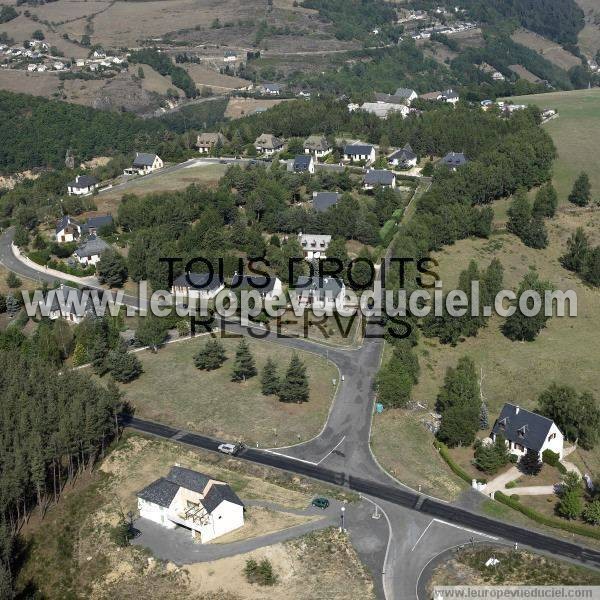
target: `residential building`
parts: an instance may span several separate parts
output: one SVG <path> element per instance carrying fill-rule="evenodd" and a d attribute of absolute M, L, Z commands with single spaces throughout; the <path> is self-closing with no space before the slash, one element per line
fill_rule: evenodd
<path fill-rule="evenodd" d="M 400 113 L 404 119 L 409 114 L 410 110 L 407 105 L 398 103 L 380 102 L 367 102 L 360 105 L 359 110 L 373 114 L 382 119 L 386 119 L 391 113 Z"/>
<path fill-rule="evenodd" d="M 331 241 L 332 235 L 308 234 L 298 233 L 298 239 L 303 250 L 304 258 L 309 261 L 326 258 L 326 251 Z"/>
<path fill-rule="evenodd" d="M 274 96 L 279 96 L 282 91 L 282 86 L 277 83 L 264 83 L 260 85 L 259 84 L 258 88 L 261 94 L 265 95 Z"/>
<path fill-rule="evenodd" d="M 244 505 L 229 485 L 202 473 L 178 466 L 172 466 L 166 477 L 161 477 L 137 493 L 140 517 L 148 519 L 169 529 L 181 526 L 191 530 L 192 539 L 205 543 L 236 529 L 244 526 Z"/>
<path fill-rule="evenodd" d="M 91 236 L 77 248 L 74 253 L 74 257 L 78 260 L 81 265 L 86 266 L 96 265 L 99 261 L 103 252 L 110 249 L 110 245 L 100 238 L 96 236 Z"/>
<path fill-rule="evenodd" d="M 379 186 L 387 188 L 395 188 L 396 184 L 396 177 L 394 173 L 388 170 L 380 169 L 369 169 L 365 175 L 363 181 L 363 189 L 367 190 L 371 190 Z"/>
<path fill-rule="evenodd" d="M 158 155 L 149 153 L 141 153 L 137 152 L 131 168 L 125 169 L 124 173 L 129 175 L 133 174 L 144 175 L 159 169 L 165 165 L 162 160 Z"/>
<path fill-rule="evenodd" d="M 214 147 L 220 147 L 224 145 L 227 141 L 226 137 L 222 133 L 218 132 L 207 132 L 198 135 L 196 145 L 200 153 L 204 153 L 208 154 L 212 151 Z"/>
<path fill-rule="evenodd" d="M 247 290 L 256 290 L 264 300 L 272 300 L 278 297 L 282 297 L 283 291 L 283 286 L 281 280 L 276 276 L 246 275 L 241 275 L 236 272 L 233 276 L 229 287 L 234 290 L 240 289 Z"/>
<path fill-rule="evenodd" d="M 344 160 L 353 162 L 358 161 L 364 161 L 369 164 L 375 161 L 376 155 L 374 146 L 367 144 L 349 144 L 344 147 Z"/>
<path fill-rule="evenodd" d="M 74 181 L 69 182 L 67 185 L 68 195 L 85 195 L 90 193 L 98 187 L 99 183 L 95 177 L 87 175 L 77 175 Z"/>
<path fill-rule="evenodd" d="M 225 286 L 223 282 L 215 274 L 211 275 L 209 272 L 201 273 L 188 272 L 181 275 L 174 279 L 171 291 L 172 294 L 177 296 L 197 299 L 208 300 L 214 298 Z"/>
<path fill-rule="evenodd" d="M 55 238 L 58 243 L 67 243 L 72 242 L 79 238 L 81 234 L 81 226 L 67 215 L 64 215 L 55 227 Z"/>
<path fill-rule="evenodd" d="M 236 61 L 238 57 L 236 52 L 228 50 L 230 51 L 224 51 L 224 59 L 223 57 L 224 62 L 234 62 Z"/>
<path fill-rule="evenodd" d="M 409 169 L 417 165 L 417 155 L 413 151 L 410 145 L 406 144 L 404 147 L 396 151 L 389 156 L 388 157 L 388 163 L 402 169 Z"/>
<path fill-rule="evenodd" d="M 295 172 L 307 172 L 311 174 L 315 173 L 315 166 L 314 161 L 312 155 L 303 154 L 296 156 L 292 164 L 292 170 Z"/>
<path fill-rule="evenodd" d="M 277 137 L 272 134 L 262 133 L 255 141 L 255 147 L 256 151 L 263 154 L 267 156 L 271 156 L 277 152 L 281 151 L 284 145 L 284 140 Z"/>
<path fill-rule="evenodd" d="M 459 95 L 454 89 L 448 89 L 441 92 L 440 99 L 447 103 L 456 104 L 459 100 Z"/>
<path fill-rule="evenodd" d="M 408 103 L 406 97 L 402 96 L 376 92 L 375 95 L 375 101 L 378 103 L 394 104 L 403 105 L 407 105 Z"/>
<path fill-rule="evenodd" d="M 313 209 L 317 212 L 324 212 L 332 206 L 334 206 L 338 202 L 341 197 L 341 193 L 335 192 L 322 191 L 320 192 L 313 192 L 312 203 Z"/>
<path fill-rule="evenodd" d="M 494 442 L 497 436 L 502 435 L 506 441 L 509 451 L 521 458 L 529 449 L 540 453 L 540 461 L 544 450 L 550 450 L 559 455 L 561 460 L 563 456 L 564 436 L 555 423 L 548 418 L 521 408 L 517 405 L 505 403 L 500 414 L 493 427 L 490 437 Z"/>
<path fill-rule="evenodd" d="M 399 88 L 395 91 L 394 96 L 404 99 L 402 100 L 409 105 L 412 101 L 418 98 L 418 94 L 415 90 L 408 88 Z"/>
<path fill-rule="evenodd" d="M 468 160 L 463 153 L 450 152 L 444 156 L 440 162 L 440 164 L 444 165 L 453 171 L 455 171 L 462 166 L 466 164 Z"/>
<path fill-rule="evenodd" d="M 61 284 L 58 288 L 45 292 L 45 299 L 51 298 L 50 310 L 47 317 L 52 320 L 62 318 L 72 323 L 77 324 L 81 322 L 84 318 L 94 312 L 93 301 L 89 293 L 84 305 L 83 299 L 84 290 Z M 93 293 L 101 293 L 94 290 Z"/>
<path fill-rule="evenodd" d="M 293 290 L 298 300 L 298 304 L 306 308 L 310 307 L 322 310 L 326 309 L 341 311 L 345 308 L 345 285 L 343 280 L 333 277 L 299 276 Z"/>
<path fill-rule="evenodd" d="M 113 217 L 109 214 L 104 215 L 98 215 L 89 217 L 85 224 L 81 225 L 81 233 L 85 235 L 90 235 L 95 236 L 99 234 L 103 228 L 108 228 L 113 226 Z"/>
<path fill-rule="evenodd" d="M 331 153 L 332 152 L 332 148 L 323 135 L 310 135 L 304 142 L 304 150 L 305 154 L 312 154 L 316 158 L 321 158 Z"/>

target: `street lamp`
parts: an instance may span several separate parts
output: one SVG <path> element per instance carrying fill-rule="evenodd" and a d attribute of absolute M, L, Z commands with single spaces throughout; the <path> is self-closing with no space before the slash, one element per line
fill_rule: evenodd
<path fill-rule="evenodd" d="M 341 509 L 341 528 L 340 530 L 341 532 L 345 532 L 345 524 L 344 520 L 345 510 L 345 506 L 342 506 Z"/>

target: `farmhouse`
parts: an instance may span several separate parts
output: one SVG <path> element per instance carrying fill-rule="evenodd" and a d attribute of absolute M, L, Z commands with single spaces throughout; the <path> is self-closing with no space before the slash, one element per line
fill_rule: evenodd
<path fill-rule="evenodd" d="M 236 272 L 231 281 L 230 287 L 235 290 L 237 289 L 244 290 L 254 290 L 258 292 L 263 299 L 272 300 L 283 293 L 283 288 L 281 280 L 275 276 L 247 275 L 241 275 Z"/>
<path fill-rule="evenodd" d="M 65 215 L 57 224 L 55 230 L 55 238 L 58 243 L 65 243 L 72 242 L 79 238 L 81 234 L 81 226 L 69 216 Z"/>
<path fill-rule="evenodd" d="M 315 170 L 315 166 L 314 161 L 312 156 L 304 154 L 296 156 L 292 164 L 292 170 L 295 172 L 307 172 L 314 175 Z"/>
<path fill-rule="evenodd" d="M 256 151 L 265 155 L 270 156 L 274 154 L 282 149 L 284 144 L 284 140 L 278 138 L 272 134 L 262 133 L 255 141 L 255 147 Z"/>
<path fill-rule="evenodd" d="M 263 95 L 275 96 L 279 96 L 282 90 L 282 86 L 277 83 L 264 83 L 257 87 Z"/>
<path fill-rule="evenodd" d="M 223 146 L 227 141 L 224 135 L 219 132 L 215 133 L 207 132 L 198 135 L 196 145 L 200 153 L 204 153 L 208 154 L 214 149 L 212 148 Z"/>
<path fill-rule="evenodd" d="M 313 154 L 317 158 L 321 158 L 332 152 L 332 149 L 330 145 L 326 140 L 325 136 L 319 135 L 310 135 L 304 142 L 304 152 L 307 154 Z"/>
<path fill-rule="evenodd" d="M 87 221 L 81 228 L 82 234 L 93 235 L 93 236 L 98 235 L 101 231 L 103 229 L 111 228 L 113 225 L 113 217 L 109 214 L 104 215 L 100 215 L 89 217 Z"/>
<path fill-rule="evenodd" d="M 468 160 L 463 153 L 450 152 L 444 156 L 440 162 L 440 164 L 444 165 L 450 169 L 450 170 L 455 171 L 462 166 L 466 164 Z"/>
<path fill-rule="evenodd" d="M 335 205 L 340 200 L 341 194 L 337 192 L 331 192 L 323 191 L 321 192 L 313 192 L 312 203 L 313 209 L 317 212 L 323 212 Z"/>
<path fill-rule="evenodd" d="M 124 173 L 128 175 L 134 174 L 143 175 L 159 169 L 164 166 L 162 159 L 155 154 L 137 152 L 131 168 L 125 169 Z"/>
<path fill-rule="evenodd" d="M 410 145 L 406 144 L 402 149 L 398 150 L 391 154 L 388 158 L 388 163 L 394 166 L 404 169 L 408 169 L 416 166 L 417 162 L 417 155 L 413 151 Z"/>
<path fill-rule="evenodd" d="M 89 194 L 98 187 L 98 180 L 94 177 L 86 175 L 78 175 L 75 179 L 67 184 L 67 190 L 69 195 L 82 195 Z"/>
<path fill-rule="evenodd" d="M 448 89 L 441 92 L 440 99 L 447 103 L 456 104 L 459 100 L 459 95 L 454 89 Z"/>
<path fill-rule="evenodd" d="M 374 146 L 367 144 L 349 144 L 344 147 L 344 160 L 353 162 L 356 161 L 365 161 L 368 163 L 374 162 L 376 157 Z"/>
<path fill-rule="evenodd" d="M 294 291 L 301 306 L 322 309 L 328 309 L 340 311 L 344 309 L 345 287 L 343 280 L 333 277 L 299 276 L 294 287 Z"/>
<path fill-rule="evenodd" d="M 382 169 L 369 169 L 365 175 L 363 181 L 363 189 L 367 190 L 371 190 L 378 186 L 389 188 L 395 188 L 396 184 L 396 177 L 394 173 L 390 171 Z"/>
<path fill-rule="evenodd" d="M 76 324 L 80 323 L 85 317 L 93 312 L 93 303 L 92 299 L 89 295 L 84 305 L 83 303 L 83 290 L 61 284 L 58 288 L 46 292 L 45 298 L 51 297 L 51 303 L 49 309 L 48 318 L 54 320 L 61 318 Z"/>
<path fill-rule="evenodd" d="M 137 493 L 140 516 L 162 525 L 166 528 L 173 529 L 179 525 L 191 530 L 192 539 L 205 543 L 236 529 L 244 526 L 244 505 L 229 485 L 198 472 L 178 466 L 173 466 L 166 477 L 161 477 Z"/>
<path fill-rule="evenodd" d="M 394 96 L 404 99 L 403 102 L 409 104 L 414 100 L 418 98 L 418 94 L 415 90 L 408 88 L 399 88 L 395 91 Z"/>
<path fill-rule="evenodd" d="M 99 261 L 102 253 L 110 248 L 109 244 L 97 236 L 90 236 L 86 241 L 75 250 L 74 257 L 78 260 L 80 264 L 85 266 L 96 265 Z"/>
<path fill-rule="evenodd" d="M 497 435 L 502 435 L 505 439 L 510 452 L 522 457 L 528 449 L 539 452 L 541 460 L 542 453 L 547 449 L 557 454 L 562 460 L 564 438 L 563 434 L 552 420 L 509 403 L 505 403 L 501 412 L 493 427 L 490 437 L 495 440 Z"/>
<path fill-rule="evenodd" d="M 311 261 L 317 259 L 326 259 L 326 251 L 331 241 L 332 235 L 307 234 L 299 233 L 298 238 L 303 251 L 304 257 L 306 260 Z"/>
<path fill-rule="evenodd" d="M 218 277 L 207 272 L 203 273 L 197 273 L 189 272 L 181 275 L 174 279 L 171 291 L 173 295 L 190 298 L 207 300 L 213 298 L 225 287 L 224 284 Z"/>
<path fill-rule="evenodd" d="M 409 107 L 404 104 L 393 102 L 386 102 L 378 101 L 376 102 L 367 102 L 362 104 L 359 108 L 361 110 L 373 114 L 382 119 L 386 119 L 390 113 L 400 113 L 404 119 L 410 112 Z"/>

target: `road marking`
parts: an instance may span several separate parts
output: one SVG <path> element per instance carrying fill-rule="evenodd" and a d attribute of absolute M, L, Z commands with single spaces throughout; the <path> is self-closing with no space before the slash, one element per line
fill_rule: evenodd
<path fill-rule="evenodd" d="M 319 465 L 335 451 L 342 443 L 345 439 L 345 434 L 342 438 L 334 448 L 327 454 L 317 463 L 315 464 Z"/>
<path fill-rule="evenodd" d="M 312 461 L 307 460 L 284 454 L 271 449 L 260 449 L 264 452 L 284 457 L 292 460 L 301 462 L 315 466 L 318 466 L 322 462 L 335 451 L 344 440 L 346 436 L 345 434 L 335 447 L 322 458 L 318 462 Z"/>
<path fill-rule="evenodd" d="M 415 549 L 419 542 L 423 537 L 429 528 L 434 522 L 437 519 L 432 519 L 427 526 L 423 531 L 415 543 L 411 550 L 411 553 Z"/>
<path fill-rule="evenodd" d="M 487 534 L 458 525 L 439 519 L 435 518 L 433 520 L 439 523 L 465 531 L 469 533 L 472 533 L 476 535 L 492 539 L 496 541 L 500 538 Z"/>

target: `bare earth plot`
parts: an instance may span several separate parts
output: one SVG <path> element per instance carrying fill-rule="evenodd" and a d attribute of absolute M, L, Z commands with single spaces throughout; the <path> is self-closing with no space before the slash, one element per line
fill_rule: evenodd
<path fill-rule="evenodd" d="M 222 339 L 228 358 L 221 368 L 214 371 L 200 371 L 194 366 L 193 356 L 206 342 L 207 336 L 168 345 L 156 354 L 145 351 L 137 355 L 142 362 L 144 373 L 135 382 L 123 387 L 127 400 L 134 405 L 138 416 L 231 440 L 241 439 L 251 445 L 259 444 L 268 447 L 286 445 L 309 439 L 320 431 L 326 419 L 334 391 L 332 379 L 339 377 L 337 369 L 321 357 L 305 352 L 299 354 L 306 365 L 310 388 L 310 400 L 302 405 L 281 403 L 275 396 L 263 397 L 260 387 L 260 375 L 238 384 L 229 380 L 239 339 Z M 260 373 L 269 356 L 278 364 L 280 373 L 285 373 L 293 351 L 282 345 L 264 341 L 251 341 L 250 346 Z"/>
<path fill-rule="evenodd" d="M 598 349 L 597 339 L 600 332 L 600 291 L 582 284 L 578 277 L 562 268 L 558 259 L 564 252 L 568 237 L 579 226 L 583 226 L 595 245 L 600 242 L 600 210 L 564 211 L 548 222 L 550 245 L 545 250 L 534 250 L 526 247 L 513 235 L 503 232 L 496 233 L 488 240 L 463 240 L 435 255 L 440 264 L 439 271 L 446 291 L 454 288 L 461 272 L 473 258 L 482 267 L 486 267 L 494 256 L 503 264 L 505 289 L 515 289 L 530 266 L 534 266 L 542 278 L 550 281 L 555 289 L 574 289 L 578 298 L 578 317 L 552 318 L 534 342 L 511 342 L 500 331 L 502 320 L 495 316 L 475 338 L 468 338 L 454 347 L 440 344 L 437 340 L 421 337 L 418 348 L 421 374 L 412 399 L 428 409 L 413 411 L 392 410 L 374 418 L 373 445 L 377 457 L 401 479 L 411 483 L 422 483 L 426 491 L 445 497 L 451 490 L 450 480 L 458 484 L 446 466 L 446 476 L 437 480 L 440 458 L 432 445 L 433 437 L 420 422 L 433 408 L 447 368 L 455 365 L 461 356 L 471 356 L 479 369 L 483 369 L 483 391 L 489 407 L 491 423 L 505 402 L 513 402 L 532 410 L 537 404 L 537 397 L 552 382 L 573 386 L 580 391 L 589 391 L 600 399 L 600 382 L 597 377 Z M 575 453 L 592 469 L 600 466 L 600 449 L 589 452 L 579 450 Z"/>
<path fill-rule="evenodd" d="M 581 64 L 581 60 L 576 56 L 565 50 L 558 44 L 526 29 L 519 29 L 511 35 L 512 40 L 529 48 L 535 51 L 548 61 L 565 70 L 568 70 L 574 66 Z"/>
<path fill-rule="evenodd" d="M 198 88 L 205 86 L 213 88 L 215 92 L 219 93 L 241 88 L 248 86 L 251 82 L 244 79 L 221 74 L 214 70 L 199 64 L 188 63 L 183 65 Z"/>
<path fill-rule="evenodd" d="M 532 104 L 544 108 L 549 107 L 559 110 L 559 117 L 548 122 L 542 126 L 552 137 L 559 155 L 554 164 L 554 175 L 553 182 L 557 189 L 560 202 L 567 202 L 567 198 L 575 179 L 581 171 L 586 171 L 590 177 L 593 198 L 600 199 L 600 174 L 597 159 L 600 148 L 600 89 L 594 88 L 589 90 L 580 90 L 516 97 L 510 99 L 514 102 Z"/>
<path fill-rule="evenodd" d="M 241 98 L 234 98 L 230 98 L 224 114 L 225 117 L 231 119 L 236 119 L 251 114 L 257 110 L 266 109 L 273 107 L 284 100 L 278 99 L 263 99 Z"/>
<path fill-rule="evenodd" d="M 522 79 L 523 79 L 532 83 L 539 83 L 541 82 L 540 78 L 523 66 L 518 64 L 514 65 L 509 65 L 509 69 Z"/>

